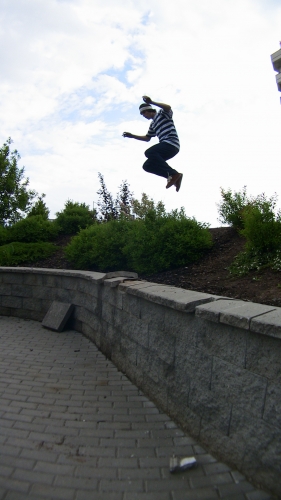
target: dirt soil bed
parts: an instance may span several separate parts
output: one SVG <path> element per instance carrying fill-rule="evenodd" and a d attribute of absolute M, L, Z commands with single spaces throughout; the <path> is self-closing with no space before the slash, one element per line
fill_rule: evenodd
<path fill-rule="evenodd" d="M 264 304 L 273 305 L 281 307 L 281 272 L 264 269 L 258 272 L 252 272 L 243 277 L 231 277 L 228 268 L 233 261 L 235 256 L 245 248 L 245 240 L 236 233 L 235 229 L 222 227 L 220 228 L 210 229 L 214 243 L 213 247 L 199 262 L 186 267 L 160 273 L 145 278 L 151 281 L 168 284 L 182 288 L 260 303 Z"/>
<path fill-rule="evenodd" d="M 281 272 L 264 269 L 258 272 L 252 272 L 244 277 L 236 278 L 230 276 L 228 268 L 233 261 L 235 256 L 244 249 L 245 241 L 232 228 L 226 227 L 210 229 L 213 238 L 214 244 L 212 248 L 198 263 L 176 269 L 147 276 L 140 276 L 141 279 L 145 279 L 152 282 L 171 285 L 182 288 L 260 303 L 277 306 L 281 307 Z M 58 250 L 50 258 L 30 264 L 30 267 L 37 267 L 63 269 L 71 269 L 71 265 L 66 260 L 64 256 L 64 247 L 69 241 L 71 237 L 62 237 L 57 240 Z"/>

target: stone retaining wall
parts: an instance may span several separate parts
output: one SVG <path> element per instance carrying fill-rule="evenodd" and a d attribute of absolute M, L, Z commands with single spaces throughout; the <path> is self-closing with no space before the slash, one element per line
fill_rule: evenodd
<path fill-rule="evenodd" d="M 137 276 L 125 272 L 104 274 L 91 272 L 25 268 L 0 268 L 0 315 L 9 315 L 42 321 L 53 300 L 75 304 L 72 328 L 91 338 L 104 353 L 139 387 L 179 424 L 222 459 L 235 466 L 254 481 L 281 497 L 281 308 L 230 299 L 137 280 Z"/>

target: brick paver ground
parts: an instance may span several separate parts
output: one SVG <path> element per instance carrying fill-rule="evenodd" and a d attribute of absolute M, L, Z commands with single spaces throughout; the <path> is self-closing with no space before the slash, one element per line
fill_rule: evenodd
<path fill-rule="evenodd" d="M 219 462 L 209 454 L 192 438 L 181 431 L 166 415 L 162 413 L 86 338 L 74 331 L 57 333 L 44 329 L 39 322 L 0 317 L 0 333 L 1 349 L 0 354 L 0 499 L 7 500 L 39 499 L 84 500 L 183 500 L 223 499 L 232 500 L 264 500 L 272 498 L 269 494 L 256 489 L 238 472 Z M 171 475 L 169 471 L 169 458 L 174 453 L 181 456 L 195 456 L 199 466 L 177 475 Z"/>

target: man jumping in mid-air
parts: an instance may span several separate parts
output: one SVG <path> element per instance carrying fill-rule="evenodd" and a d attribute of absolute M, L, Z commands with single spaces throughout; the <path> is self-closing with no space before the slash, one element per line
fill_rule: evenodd
<path fill-rule="evenodd" d="M 142 168 L 147 172 L 166 178 L 167 182 L 166 188 L 169 188 L 175 184 L 176 191 L 179 191 L 181 185 L 183 174 L 179 173 L 168 165 L 165 161 L 174 157 L 179 152 L 180 146 L 178 135 L 172 118 L 173 113 L 170 105 L 156 102 L 147 96 L 143 96 L 144 104 L 139 105 L 140 114 L 147 119 L 152 121 L 149 127 L 147 134 L 143 136 L 135 135 L 128 132 L 123 133 L 123 137 L 131 138 L 143 141 L 149 142 L 151 138 L 157 136 L 159 140 L 159 143 L 146 150 L 144 155 L 148 158 Z M 151 106 L 154 105 L 160 108 L 158 112 Z"/>

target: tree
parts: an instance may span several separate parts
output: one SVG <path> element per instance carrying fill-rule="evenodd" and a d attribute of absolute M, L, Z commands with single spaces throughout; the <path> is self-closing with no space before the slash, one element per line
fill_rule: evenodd
<path fill-rule="evenodd" d="M 57 217 L 55 221 L 61 233 L 64 234 L 70 235 L 78 233 L 80 230 L 92 225 L 96 222 L 96 212 L 90 210 L 89 206 L 84 203 L 74 202 L 71 200 L 67 200 L 65 204 L 64 210 L 56 213 Z"/>
<path fill-rule="evenodd" d="M 38 197 L 38 198 L 32 206 L 27 214 L 27 217 L 30 217 L 40 215 L 43 219 L 48 220 L 50 212 L 49 208 L 47 207 L 45 201 L 44 203 L 44 199 L 46 195 L 43 192 L 42 195 Z"/>
<path fill-rule="evenodd" d="M 100 172 L 98 174 L 101 186 L 97 193 L 101 197 L 97 203 L 99 210 L 101 214 L 100 219 L 106 222 L 113 219 L 118 219 L 118 210 L 117 206 L 116 201 L 114 201 L 111 194 L 108 190 L 104 182 L 104 178 Z"/>
<path fill-rule="evenodd" d="M 24 214 L 30 209 L 33 200 L 37 195 L 36 191 L 26 189 L 29 184 L 29 179 L 24 177 L 24 167 L 18 169 L 18 163 L 20 156 L 17 150 L 11 151 L 10 146 L 12 142 L 11 138 L 9 138 L 0 149 L 0 225 L 5 226 L 10 225 L 23 218 Z"/>
<path fill-rule="evenodd" d="M 119 215 L 119 219 L 121 217 L 131 218 L 131 211 L 132 205 L 133 195 L 130 191 L 129 185 L 127 180 L 123 180 L 121 185 L 119 187 L 119 192 L 117 193 L 116 204 L 118 208 Z"/>
<path fill-rule="evenodd" d="M 99 178 L 101 187 L 97 192 L 99 195 L 99 200 L 97 203 L 99 210 L 100 214 L 99 219 L 103 222 L 107 222 L 113 219 L 118 220 L 125 217 L 130 219 L 135 217 L 131 214 L 132 208 L 133 194 L 130 190 L 130 188 L 127 180 L 123 180 L 119 188 L 116 199 L 114 200 L 111 194 L 108 190 L 105 184 L 104 178 L 101 173 L 98 173 Z"/>
<path fill-rule="evenodd" d="M 160 201 L 155 204 L 154 200 L 153 199 L 149 199 L 147 195 L 143 193 L 140 201 L 136 199 L 132 199 L 131 203 L 133 212 L 137 218 L 144 219 L 147 215 L 149 212 L 153 211 L 157 216 L 161 216 L 165 214 L 166 213 L 165 208 L 165 206 L 162 201 Z"/>

